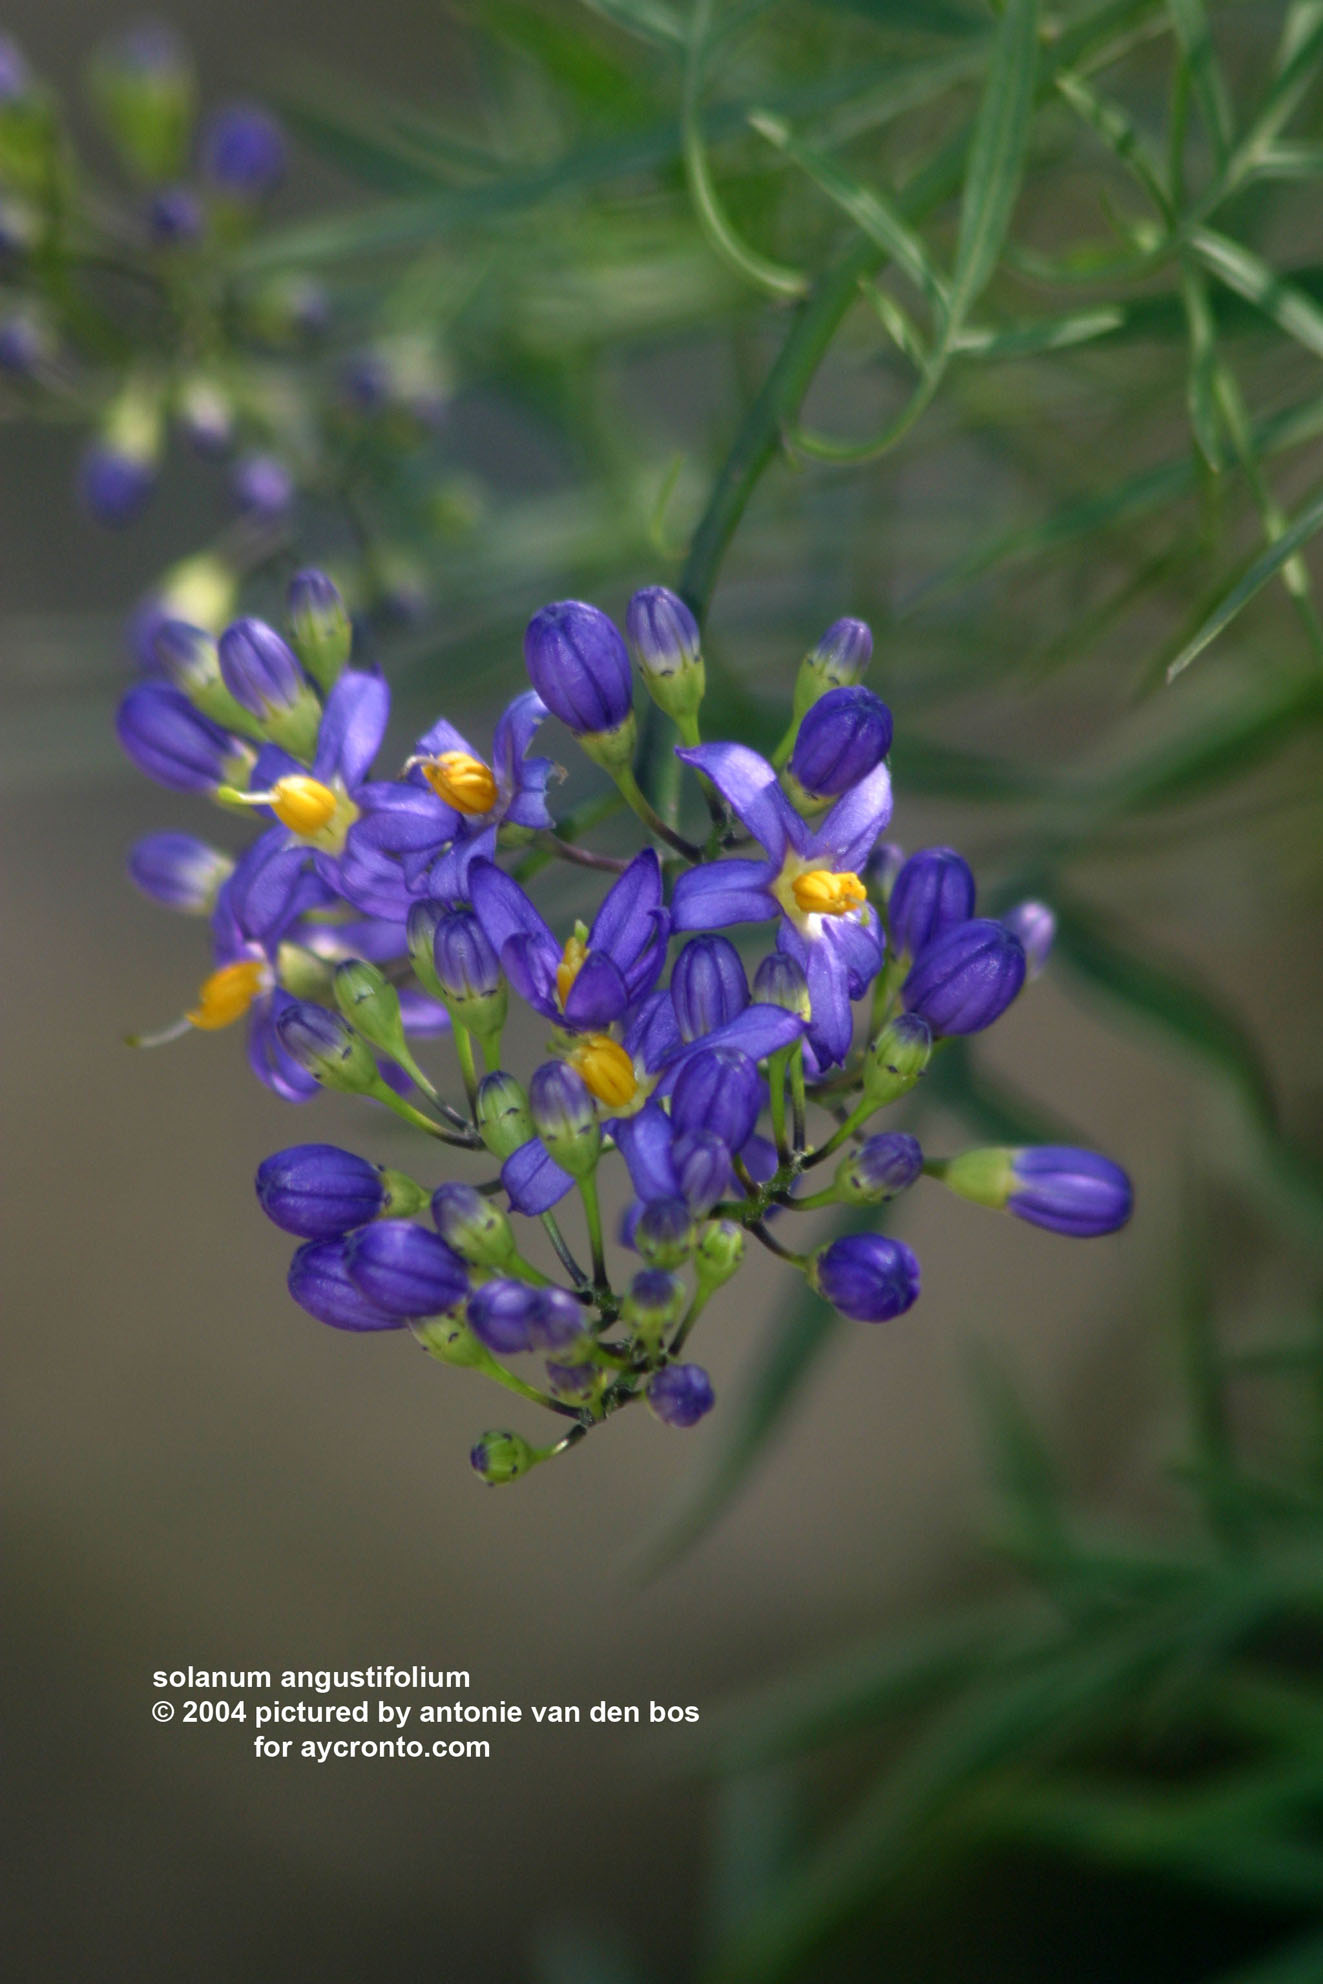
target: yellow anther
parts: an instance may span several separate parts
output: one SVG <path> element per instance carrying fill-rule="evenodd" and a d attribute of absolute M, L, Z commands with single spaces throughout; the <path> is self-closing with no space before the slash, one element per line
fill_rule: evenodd
<path fill-rule="evenodd" d="M 187 1014 L 188 1022 L 202 1030 L 218 1030 L 231 1024 L 243 1016 L 264 988 L 268 968 L 263 960 L 238 960 L 216 970 L 200 985 L 198 1006 Z"/>
<path fill-rule="evenodd" d="M 826 870 L 813 870 L 794 878 L 791 886 L 796 906 L 806 914 L 842 915 L 866 903 L 867 892 L 859 877 L 853 872 L 834 872 Z"/>
<path fill-rule="evenodd" d="M 270 791 L 269 802 L 277 820 L 301 837 L 312 838 L 326 828 L 336 814 L 337 794 L 329 787 L 308 775 L 291 774 L 276 781 Z"/>
<path fill-rule="evenodd" d="M 588 947 L 584 937 L 576 933 L 567 940 L 562 956 L 556 970 L 556 984 L 559 1001 L 563 1011 L 571 990 L 586 959 Z"/>
<path fill-rule="evenodd" d="M 449 751 L 434 757 L 419 760 L 423 775 L 438 797 L 463 815 L 480 815 L 492 810 L 498 796 L 495 776 L 486 764 L 472 755 L 459 751 Z"/>
<path fill-rule="evenodd" d="M 631 1057 L 617 1041 L 605 1034 L 586 1035 L 577 1043 L 570 1057 L 589 1090 L 602 1102 L 613 1108 L 622 1108 L 634 1099 L 638 1084 Z"/>

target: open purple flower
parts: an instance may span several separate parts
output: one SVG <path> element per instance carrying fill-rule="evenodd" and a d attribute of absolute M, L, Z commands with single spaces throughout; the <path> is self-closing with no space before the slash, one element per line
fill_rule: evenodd
<path fill-rule="evenodd" d="M 853 1034 L 851 1001 L 861 995 L 882 964 L 884 939 L 859 874 L 891 816 L 891 784 L 887 766 L 881 762 L 835 803 L 817 828 L 810 828 L 785 798 L 772 765 L 744 745 L 719 743 L 678 750 L 678 755 L 709 778 L 763 851 L 763 859 L 731 858 L 700 866 L 679 877 L 671 906 L 676 931 L 711 929 L 780 917 L 778 945 L 804 969 L 810 997 L 809 1037 L 821 1066 L 844 1059 Z"/>

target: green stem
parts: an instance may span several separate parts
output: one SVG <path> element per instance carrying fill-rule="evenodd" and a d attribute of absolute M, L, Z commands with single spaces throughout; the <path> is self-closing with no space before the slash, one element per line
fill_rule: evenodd
<path fill-rule="evenodd" d="M 553 1213 L 549 1211 L 541 1215 L 541 1220 L 559 1260 L 575 1287 L 581 1291 L 589 1287 L 588 1278 L 577 1262 L 566 1242 Z"/>
<path fill-rule="evenodd" d="M 693 1328 L 703 1311 L 713 1291 L 700 1287 L 695 1293 L 689 1308 L 678 1328 L 668 1350 L 668 1358 L 674 1360 L 682 1350 Z"/>
<path fill-rule="evenodd" d="M 825 1143 L 805 1158 L 805 1169 L 814 1166 L 835 1153 L 848 1138 L 874 1111 L 876 1104 L 871 1097 L 865 1096 L 856 1106 L 832 1134 Z"/>
<path fill-rule="evenodd" d="M 499 1072 L 501 1065 L 501 1036 L 498 1032 L 481 1035 L 479 1041 L 485 1070 L 489 1073 Z"/>
<path fill-rule="evenodd" d="M 471 1111 L 475 1109 L 478 1080 L 475 1063 L 472 1034 L 457 1022 L 453 1022 L 452 1031 L 455 1049 Z"/>
<path fill-rule="evenodd" d="M 782 1166 L 788 1163 L 791 1153 L 786 1130 L 786 1082 L 790 1050 L 784 1049 L 770 1057 L 768 1066 L 770 1106 L 775 1142 L 779 1162 Z"/>
<path fill-rule="evenodd" d="M 793 1145 L 795 1152 L 803 1152 L 806 1144 L 806 1101 L 803 1044 L 802 1039 L 796 1043 L 791 1051 L 790 1072 L 793 1118 Z"/>
<path fill-rule="evenodd" d="M 788 1201 L 789 1208 L 796 1211 L 809 1211 L 840 1204 L 832 1187 L 812 1195 Z"/>
<path fill-rule="evenodd" d="M 595 1173 L 589 1173 L 578 1181 L 589 1235 L 595 1287 L 599 1293 L 606 1294 L 611 1292 L 606 1270 L 601 1211 Z"/>
<path fill-rule="evenodd" d="M 642 791 L 632 770 L 628 766 L 612 772 L 618 790 L 643 823 L 656 836 L 691 862 L 698 862 L 702 856 L 702 850 L 670 827 Z"/>
<path fill-rule="evenodd" d="M 380 1086 L 369 1091 L 378 1100 L 384 1103 L 403 1119 L 450 1146 L 461 1149 L 470 1149 L 475 1147 L 473 1136 L 464 1136 L 448 1130 L 408 1103 L 383 1081 Z"/>

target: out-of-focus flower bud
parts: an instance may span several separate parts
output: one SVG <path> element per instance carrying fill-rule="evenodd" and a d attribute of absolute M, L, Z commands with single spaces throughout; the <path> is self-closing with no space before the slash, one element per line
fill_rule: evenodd
<path fill-rule="evenodd" d="M 1055 940 L 1057 919 L 1050 907 L 1036 900 L 1026 900 L 1008 911 L 1002 920 L 1019 940 L 1025 952 L 1027 981 L 1035 980 L 1045 968 Z"/>
<path fill-rule="evenodd" d="M 720 1137 L 707 1130 L 700 1130 L 677 1137 L 672 1148 L 672 1156 L 681 1196 L 696 1218 L 704 1218 L 730 1189 L 732 1170 L 731 1152 Z"/>
<path fill-rule="evenodd" d="M 150 239 L 155 247 L 166 250 L 192 246 L 201 238 L 205 224 L 201 201 L 193 190 L 186 186 L 165 187 L 153 195 L 147 209 L 147 226 Z"/>
<path fill-rule="evenodd" d="M 655 1268 L 669 1270 L 680 1267 L 693 1253 L 696 1236 L 693 1218 L 686 1203 L 680 1198 L 664 1198 L 645 1204 L 634 1228 L 634 1243 L 639 1253 Z"/>
<path fill-rule="evenodd" d="M 538 1306 L 538 1291 L 523 1281 L 511 1278 L 494 1278 L 473 1291 L 469 1296 L 466 1313 L 470 1327 L 483 1345 L 497 1357 L 519 1354 L 534 1349 L 534 1324 Z"/>
<path fill-rule="evenodd" d="M 139 839 L 131 851 L 128 865 L 131 879 L 145 895 L 167 907 L 190 914 L 210 915 L 220 888 L 234 869 L 234 859 L 190 834 L 162 832 Z"/>
<path fill-rule="evenodd" d="M 253 757 L 236 738 L 203 715 L 172 686 L 158 682 L 144 682 L 130 689 L 120 703 L 116 720 L 117 736 L 127 755 L 146 776 L 173 790 L 213 793 L 220 787 L 245 778 Z"/>
<path fill-rule="evenodd" d="M 256 1173 L 256 1192 L 264 1212 L 277 1226 L 304 1239 L 322 1240 L 338 1238 L 378 1217 L 384 1209 L 386 1193 L 381 1170 L 362 1157 L 332 1145 L 315 1143 L 292 1146 L 265 1159 Z"/>
<path fill-rule="evenodd" d="M 648 1383 L 646 1394 L 647 1403 L 654 1416 L 664 1424 L 681 1429 L 692 1427 L 711 1410 L 715 1402 L 715 1393 L 708 1373 L 698 1364 L 669 1364 L 653 1375 Z"/>
<path fill-rule="evenodd" d="M 753 984 L 753 995 L 756 1001 L 772 1005 L 795 1014 L 807 1021 L 812 1010 L 807 980 L 801 966 L 786 953 L 776 951 L 767 955 L 756 968 Z"/>
<path fill-rule="evenodd" d="M 258 524 L 273 525 L 281 522 L 289 515 L 295 500 L 294 480 L 288 466 L 277 456 L 263 451 L 245 455 L 235 463 L 231 478 L 231 492 L 236 505 L 243 514 Z"/>
<path fill-rule="evenodd" d="M 467 1270 L 438 1236 L 406 1219 L 379 1220 L 358 1230 L 346 1245 L 346 1259 L 350 1275 L 356 1286 L 383 1310 L 405 1318 L 434 1316 L 450 1309 L 466 1297 L 468 1290 Z"/>
<path fill-rule="evenodd" d="M 549 710 L 573 732 L 589 755 L 608 769 L 625 767 L 632 758 L 635 740 L 630 662 L 624 640 L 609 617 L 593 605 L 571 600 L 549 604 L 532 617 L 525 634 L 525 659 L 530 680 Z"/>
<path fill-rule="evenodd" d="M 536 1134 L 551 1157 L 571 1176 L 582 1179 L 594 1170 L 601 1150 L 601 1130 L 592 1095 L 576 1069 L 561 1061 L 552 1061 L 539 1066 L 529 1083 L 529 1105 Z"/>
<path fill-rule="evenodd" d="M 868 624 L 856 619 L 844 618 L 833 623 L 801 663 L 796 680 L 793 701 L 794 722 L 799 723 L 817 700 L 833 688 L 853 686 L 862 680 L 872 656 L 873 640 Z"/>
<path fill-rule="evenodd" d="M 975 900 L 975 881 L 970 867 L 956 851 L 943 847 L 918 850 L 901 867 L 890 893 L 888 916 L 894 952 L 915 957 L 954 925 L 972 918 Z"/>
<path fill-rule="evenodd" d="M 148 183 L 168 180 L 180 170 L 185 158 L 195 107 L 195 78 L 188 52 L 173 31 L 163 23 L 151 22 L 137 26 L 107 42 L 93 59 L 89 77 L 92 94 L 108 133 L 129 170 Z"/>
<path fill-rule="evenodd" d="M 672 1097 L 672 1122 L 678 1135 L 705 1130 L 720 1138 L 732 1151 L 741 1149 L 754 1130 L 761 1104 L 761 1088 L 756 1064 L 741 1048 L 723 1047 L 700 1050 L 686 1061 L 677 1077 Z"/>
<path fill-rule="evenodd" d="M 215 379 L 201 373 L 192 375 L 181 383 L 175 399 L 175 418 L 180 431 L 193 452 L 206 459 L 213 459 L 224 455 L 231 446 L 234 436 L 234 408 L 229 395 Z"/>
<path fill-rule="evenodd" d="M 912 1089 L 928 1066 L 932 1050 L 932 1033 L 927 1021 L 917 1014 L 902 1013 L 887 1024 L 869 1047 L 863 1070 L 864 1091 L 877 1108 L 897 1100 Z"/>
<path fill-rule="evenodd" d="M 854 1320 L 879 1323 L 908 1311 L 920 1293 L 919 1261 L 906 1245 L 885 1235 L 849 1235 L 829 1243 L 812 1257 L 806 1274 L 811 1286 L 842 1314 Z"/>
<path fill-rule="evenodd" d="M 683 1316 L 687 1305 L 687 1295 L 683 1281 L 675 1275 L 657 1268 L 646 1268 L 634 1274 L 622 1308 L 622 1324 L 629 1334 L 640 1338 L 654 1351 Z"/>
<path fill-rule="evenodd" d="M 870 690 L 859 685 L 830 689 L 804 714 L 788 766 L 792 794 L 814 806 L 828 803 L 868 777 L 883 761 L 891 748 L 893 725 L 890 709 Z"/>
<path fill-rule="evenodd" d="M 293 1300 L 318 1320 L 338 1329 L 360 1332 L 402 1328 L 404 1319 L 372 1302 L 349 1276 L 343 1239 L 310 1240 L 295 1253 L 288 1274 L 288 1288 Z"/>
<path fill-rule="evenodd" d="M 961 1035 L 983 1030 L 1001 1016 L 1022 989 L 1026 973 L 1025 953 L 1018 937 L 1002 923 L 976 918 L 953 926 L 920 953 L 903 986 L 902 996 L 906 1009 L 925 1018 L 935 1035 Z"/>
<path fill-rule="evenodd" d="M 285 176 L 288 149 L 282 128 L 268 112 L 256 104 L 236 103 L 218 110 L 206 123 L 202 136 L 201 159 L 203 177 L 217 195 L 241 208 L 262 202 L 276 190 Z"/>
<path fill-rule="evenodd" d="M 154 645 L 161 628 L 173 620 L 216 634 L 231 619 L 238 586 L 235 571 L 215 553 L 203 553 L 182 560 L 168 570 L 134 610 L 129 626 L 130 649 L 146 669 L 160 667 Z"/>
<path fill-rule="evenodd" d="M 287 610 L 292 644 L 306 670 L 324 691 L 332 687 L 349 661 L 352 644 L 352 625 L 339 590 L 323 571 L 305 568 L 291 579 L 287 595 Z"/>
<path fill-rule="evenodd" d="M 460 909 L 444 912 L 436 923 L 432 943 L 433 964 L 440 995 L 456 1023 L 484 1038 L 499 1034 L 508 1012 L 508 987 L 492 945 L 473 911 Z"/>
<path fill-rule="evenodd" d="M 513 1076 L 502 1070 L 484 1075 L 478 1086 L 475 1111 L 480 1134 L 487 1149 L 500 1163 L 533 1139 L 535 1132 L 526 1092 Z"/>
<path fill-rule="evenodd" d="M 456 1255 L 473 1265 L 488 1269 L 504 1269 L 516 1254 L 516 1241 L 509 1218 L 501 1208 L 468 1184 L 455 1181 L 441 1184 L 432 1196 L 431 1209 L 433 1220 L 441 1237 Z"/>
<path fill-rule="evenodd" d="M 281 1044 L 294 1061 L 324 1087 L 347 1093 L 366 1093 L 377 1089 L 381 1080 L 370 1047 L 339 1015 L 312 1003 L 294 1000 L 280 1010 L 274 1024 Z"/>
<path fill-rule="evenodd" d="M 217 643 L 210 633 L 179 620 L 159 620 L 151 641 L 151 661 L 198 710 L 225 728 L 260 739 L 263 735 L 261 724 L 234 697 L 223 679 Z"/>
<path fill-rule="evenodd" d="M 746 1247 L 746 1235 L 742 1226 L 732 1220 L 722 1220 L 708 1225 L 704 1230 L 694 1258 L 695 1273 L 701 1290 L 707 1293 L 721 1286 L 737 1272 L 743 1260 Z"/>
<path fill-rule="evenodd" d="M 687 942 L 675 960 L 671 976 L 671 995 L 682 1038 L 687 1042 L 698 1040 L 739 1015 L 749 1003 L 749 987 L 743 966 L 733 945 L 721 935 L 704 935 Z"/>
<path fill-rule="evenodd" d="M 1046 1146 L 1027 1148 L 981 1148 L 929 1166 L 932 1174 L 961 1196 L 993 1209 L 1006 1210 L 1025 1221 L 1070 1237 L 1097 1237 L 1116 1231 L 1129 1220 L 1134 1202 L 1130 1180 L 1120 1166 L 1096 1153 L 1071 1147 Z"/>
<path fill-rule="evenodd" d="M 224 683 L 241 707 L 255 717 L 267 735 L 299 758 L 311 760 L 320 723 L 321 706 L 295 655 L 279 634 L 264 621 L 249 617 L 234 621 L 219 638 L 218 651 L 220 668 Z"/>
<path fill-rule="evenodd" d="M 924 1160 L 921 1147 L 914 1136 L 894 1132 L 872 1135 L 854 1152 L 843 1158 L 835 1171 L 834 1188 L 837 1199 L 842 1203 L 863 1205 L 885 1203 L 909 1188 L 922 1173 Z"/>
<path fill-rule="evenodd" d="M 488 1485 L 504 1485 L 524 1475 L 542 1456 L 519 1435 L 510 1431 L 494 1430 L 483 1433 L 470 1452 L 470 1465 Z"/>
<path fill-rule="evenodd" d="M 57 348 L 54 334 L 48 322 L 33 309 L 22 309 L 7 316 L 0 323 L 0 370 L 14 378 L 33 380 L 53 360 Z"/>
<path fill-rule="evenodd" d="M 626 622 L 629 639 L 639 671 L 654 702 L 677 722 L 689 743 L 698 739 L 693 726 L 705 692 L 705 671 L 697 622 L 684 600 L 664 586 L 657 586 L 636 591 L 628 604 Z"/>

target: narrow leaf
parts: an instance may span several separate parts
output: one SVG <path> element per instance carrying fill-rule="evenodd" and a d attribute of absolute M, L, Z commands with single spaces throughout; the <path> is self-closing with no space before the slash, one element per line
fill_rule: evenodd
<path fill-rule="evenodd" d="M 1248 565 L 1239 578 L 1221 594 L 1200 625 L 1167 664 L 1166 677 L 1170 683 L 1235 619 L 1244 607 L 1323 526 L 1323 484 L 1318 486 L 1276 539 Z"/>
<path fill-rule="evenodd" d="M 1283 331 L 1315 355 L 1323 358 L 1323 310 L 1301 289 L 1276 273 L 1266 262 L 1242 244 L 1207 228 L 1194 228 L 1189 238 L 1191 252 L 1226 286 L 1256 306 Z"/>

